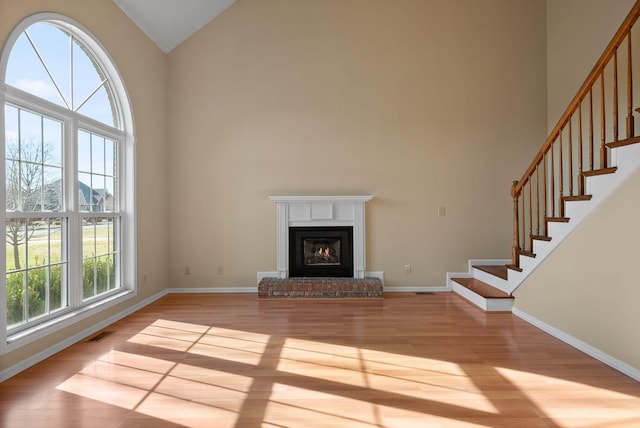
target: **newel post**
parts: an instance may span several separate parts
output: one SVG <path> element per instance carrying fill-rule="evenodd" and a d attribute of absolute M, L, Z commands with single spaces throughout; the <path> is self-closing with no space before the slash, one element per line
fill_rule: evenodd
<path fill-rule="evenodd" d="M 518 181 L 514 181 L 512 185 L 511 192 L 513 199 L 513 237 L 512 260 L 512 265 L 519 267 L 519 255 L 520 251 L 519 242 L 519 220 L 518 197 L 517 190 Z"/>

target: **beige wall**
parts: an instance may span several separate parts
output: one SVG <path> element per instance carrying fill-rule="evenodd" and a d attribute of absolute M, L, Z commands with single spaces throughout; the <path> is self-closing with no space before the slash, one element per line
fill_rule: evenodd
<path fill-rule="evenodd" d="M 547 35 L 548 85 L 547 90 L 548 102 L 548 131 L 554 127 L 577 92 L 634 4 L 636 0 L 547 0 Z"/>
<path fill-rule="evenodd" d="M 524 312 L 640 370 L 640 341 L 633 338 L 638 338 L 640 289 L 637 279 L 638 247 L 640 240 L 640 198 L 638 194 L 639 170 L 627 180 L 620 189 L 607 200 L 566 239 L 525 282 L 515 293 L 515 306 Z"/>
<path fill-rule="evenodd" d="M 138 235 L 138 278 L 148 275 L 146 285 L 140 280 L 138 297 L 134 300 L 118 306 L 41 340 L 0 357 L 0 371 L 9 368 L 30 356 L 36 354 L 109 317 L 124 310 L 135 303 L 167 288 L 168 268 L 168 221 L 166 189 L 168 185 L 166 135 L 166 57 L 121 11 L 111 0 L 58 0 L 54 2 L 46 0 L 28 0 L 14 1 L 0 0 L 0 45 L 2 45 L 11 31 L 24 17 L 37 12 L 56 12 L 74 19 L 94 34 L 107 50 L 120 71 L 131 97 L 137 137 Z"/>
<path fill-rule="evenodd" d="M 371 194 L 374 198 L 367 206 L 367 271 L 385 271 L 387 286 L 444 286 L 446 271 L 465 271 L 468 258 L 505 258 L 510 256 L 511 236 L 510 181 L 519 178 L 546 136 L 545 3 L 531 0 L 339 0 L 239 0 L 218 18 L 169 54 L 170 182 L 170 287 L 255 287 L 257 271 L 275 271 L 275 205 L 268 200 L 268 195 Z M 405 263 L 414 266 L 412 275 L 402 273 Z M 446 207 L 446 217 L 437 217 L 439 206 Z M 183 273 L 186 265 L 192 269 L 189 277 Z M 224 275 L 217 275 L 218 266 L 224 267 Z"/>

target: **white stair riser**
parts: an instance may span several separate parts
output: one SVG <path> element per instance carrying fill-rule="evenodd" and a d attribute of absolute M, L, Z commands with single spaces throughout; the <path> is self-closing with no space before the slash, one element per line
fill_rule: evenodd
<path fill-rule="evenodd" d="M 486 306 L 487 307 L 486 312 L 512 312 L 513 304 L 513 299 L 487 299 Z"/>
<path fill-rule="evenodd" d="M 590 204 L 593 203 L 590 201 L 572 201 L 565 204 L 565 216 L 569 217 L 573 221 L 580 221 L 585 218 L 589 211 Z"/>
<path fill-rule="evenodd" d="M 473 268 L 473 273 L 472 277 L 473 277 L 492 286 L 493 287 L 498 289 L 508 294 L 508 288 L 509 286 L 508 281 L 491 274 L 483 271 L 479 269 Z"/>
<path fill-rule="evenodd" d="M 513 299 L 501 299 L 485 298 L 475 293 L 462 285 L 458 284 L 454 281 L 453 284 L 452 289 L 455 293 L 460 295 L 467 300 L 483 310 L 487 312 L 511 312 L 513 303 Z"/>

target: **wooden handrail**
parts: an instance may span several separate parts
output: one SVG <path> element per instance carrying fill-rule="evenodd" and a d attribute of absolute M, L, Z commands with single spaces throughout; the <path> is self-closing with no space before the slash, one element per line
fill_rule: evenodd
<path fill-rule="evenodd" d="M 634 133 L 632 42 L 632 28 L 640 16 L 640 0 L 637 0 L 599 59 L 519 181 L 514 181 L 511 190 L 513 201 L 513 234 L 512 265 L 519 268 L 519 256 L 533 256 L 533 239 L 547 239 L 547 221 L 569 221 L 565 216 L 565 202 L 571 200 L 585 200 L 584 176 L 616 171 L 609 164 L 609 149 L 614 146 L 640 141 Z M 626 138 L 619 140 L 621 118 L 626 122 Z M 626 61 L 626 72 L 620 73 L 619 62 Z M 626 90 L 622 90 L 622 97 L 626 97 L 626 106 L 621 106 L 621 89 L 626 83 Z M 574 182 L 577 182 L 578 192 L 574 194 Z M 623 119 L 620 113 L 627 107 Z M 573 167 L 576 159 L 577 173 Z M 588 160 L 588 167 L 582 163 Z M 542 201 L 539 196 L 542 189 Z M 585 116 L 583 122 L 583 106 Z"/>
<path fill-rule="evenodd" d="M 592 87 L 596 82 L 604 68 L 629 33 L 631 28 L 640 15 L 640 0 L 638 0 L 629 13 L 598 61 L 558 122 L 528 168 L 512 191 L 517 195 L 520 195 L 524 186 L 527 182 L 544 156 L 549 150 L 570 118 L 576 111 L 579 105 L 582 101 L 589 93 Z"/>

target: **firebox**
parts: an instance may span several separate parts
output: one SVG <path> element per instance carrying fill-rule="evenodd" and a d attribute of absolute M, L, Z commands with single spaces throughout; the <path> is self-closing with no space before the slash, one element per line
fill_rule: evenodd
<path fill-rule="evenodd" d="M 335 227 L 289 227 L 289 277 L 353 277 L 353 227 L 333 226 Z"/>

